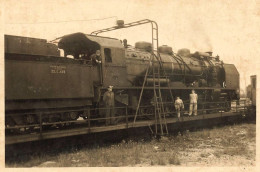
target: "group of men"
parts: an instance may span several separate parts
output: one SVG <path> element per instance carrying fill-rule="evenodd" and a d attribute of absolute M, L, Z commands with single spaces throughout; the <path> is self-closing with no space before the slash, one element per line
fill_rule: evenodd
<path fill-rule="evenodd" d="M 189 96 L 190 100 L 189 109 L 189 116 L 191 116 L 193 114 L 195 117 L 197 114 L 197 108 L 198 96 L 195 92 L 195 90 L 192 90 L 190 95 Z M 181 100 L 179 96 L 178 95 L 175 101 L 175 107 L 178 118 L 180 118 L 181 110 L 185 109 L 184 108 L 184 104 L 182 100 Z"/>
<path fill-rule="evenodd" d="M 105 105 L 106 113 L 106 125 L 115 124 L 115 115 L 114 108 L 115 104 L 114 99 L 114 92 L 112 91 L 113 87 L 114 86 L 109 86 L 107 91 L 105 92 L 103 96 L 103 100 Z M 190 95 L 189 96 L 190 100 L 189 109 L 189 116 L 191 116 L 193 114 L 195 117 L 197 114 L 197 108 L 198 96 L 195 92 L 195 90 L 192 90 Z M 179 96 L 177 96 L 177 97 L 174 104 L 178 118 L 180 118 L 181 112 L 184 108 L 184 104 L 182 100 L 181 100 Z"/>

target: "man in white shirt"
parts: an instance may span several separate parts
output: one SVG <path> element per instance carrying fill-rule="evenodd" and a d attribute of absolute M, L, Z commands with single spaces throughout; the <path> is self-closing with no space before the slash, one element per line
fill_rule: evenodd
<path fill-rule="evenodd" d="M 197 114 L 197 106 L 198 96 L 195 92 L 195 90 L 192 90 L 192 93 L 190 95 L 190 103 L 189 112 L 189 116 L 193 115 L 192 114 L 196 116 Z"/>

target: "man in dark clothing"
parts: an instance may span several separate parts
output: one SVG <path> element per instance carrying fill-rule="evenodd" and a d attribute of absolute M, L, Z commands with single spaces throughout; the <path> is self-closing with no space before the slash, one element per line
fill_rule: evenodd
<path fill-rule="evenodd" d="M 101 54 L 100 50 L 97 50 L 96 53 L 91 55 L 90 58 L 94 63 L 95 64 L 101 64 Z"/>
<path fill-rule="evenodd" d="M 116 116 L 114 114 L 114 108 L 115 104 L 114 99 L 114 92 L 112 90 L 113 86 L 109 86 L 108 89 L 109 90 L 105 92 L 103 98 L 104 104 L 105 102 L 106 114 L 106 125 L 113 124 L 114 124 L 115 119 L 112 117 Z"/>

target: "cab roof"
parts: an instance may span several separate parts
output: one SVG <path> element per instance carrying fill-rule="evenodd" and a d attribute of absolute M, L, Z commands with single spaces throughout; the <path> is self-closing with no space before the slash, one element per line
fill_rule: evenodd
<path fill-rule="evenodd" d="M 68 54 L 72 54 L 79 53 L 87 51 L 92 53 L 101 48 L 102 47 L 119 48 L 123 48 L 123 46 L 120 40 L 114 38 L 104 37 L 92 35 L 82 33 L 78 32 L 80 33 L 75 33 L 63 36 L 64 37 L 61 37 L 58 43 L 58 47 L 61 49 L 62 49 Z"/>

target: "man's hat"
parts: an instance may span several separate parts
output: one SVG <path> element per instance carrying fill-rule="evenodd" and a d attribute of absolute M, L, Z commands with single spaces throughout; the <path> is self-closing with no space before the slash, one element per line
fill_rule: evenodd
<path fill-rule="evenodd" d="M 114 87 L 110 85 L 109 87 L 108 85 L 108 88 L 112 88 Z"/>

